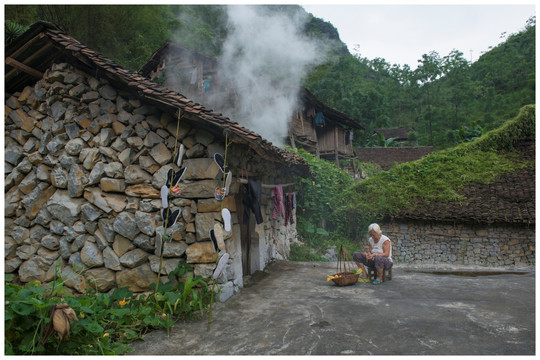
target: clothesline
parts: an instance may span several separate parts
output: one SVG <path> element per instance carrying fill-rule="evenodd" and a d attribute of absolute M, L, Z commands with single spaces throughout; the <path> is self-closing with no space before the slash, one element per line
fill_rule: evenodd
<path fill-rule="evenodd" d="M 264 188 L 273 188 L 277 186 L 274 184 L 261 184 L 261 187 Z M 238 181 L 243 184 L 247 184 L 248 182 L 248 180 L 247 179 L 239 178 L 238 177 Z M 289 183 L 285 184 L 277 184 L 283 186 L 281 187 L 286 187 L 295 185 L 295 183 Z"/>

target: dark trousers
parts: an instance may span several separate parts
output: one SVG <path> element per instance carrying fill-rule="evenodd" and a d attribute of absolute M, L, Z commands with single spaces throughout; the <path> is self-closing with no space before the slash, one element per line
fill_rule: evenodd
<path fill-rule="evenodd" d="M 393 262 L 392 262 L 386 257 L 381 256 L 377 256 L 376 255 L 374 259 L 369 260 L 360 252 L 355 252 L 353 256 L 353 260 L 358 263 L 361 263 L 370 268 L 379 268 L 389 269 L 393 266 Z"/>

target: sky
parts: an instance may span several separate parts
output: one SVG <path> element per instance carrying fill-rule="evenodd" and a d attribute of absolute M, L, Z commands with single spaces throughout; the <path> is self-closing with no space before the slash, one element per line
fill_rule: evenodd
<path fill-rule="evenodd" d="M 358 4 L 327 5 L 323 3 L 311 5 L 301 5 L 304 9 L 317 17 L 330 22 L 337 28 L 341 40 L 345 43 L 352 54 L 358 54 L 362 57 L 372 59 L 379 57 L 391 64 L 408 65 L 414 70 L 423 54 L 427 54 L 432 51 L 437 51 L 442 58 L 455 49 L 460 50 L 468 61 L 475 61 L 486 51 L 505 40 L 500 35 L 506 31 L 506 36 L 521 31 L 530 17 L 535 15 L 536 8 L 533 2 L 516 1 L 521 5 L 490 4 L 460 5 L 447 1 L 445 5 L 435 3 L 435 5 L 417 4 L 391 4 L 380 5 Z"/>

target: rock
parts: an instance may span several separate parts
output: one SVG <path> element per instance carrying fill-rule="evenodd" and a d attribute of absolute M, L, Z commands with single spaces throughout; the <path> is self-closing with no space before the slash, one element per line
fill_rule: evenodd
<path fill-rule="evenodd" d="M 186 250 L 186 257 L 187 255 L 186 263 L 212 263 L 216 262 L 217 258 L 217 253 L 216 253 L 212 244 L 209 240 L 204 242 L 197 242 L 188 246 Z"/>
<path fill-rule="evenodd" d="M 140 168 L 139 166 L 135 165 L 131 165 L 126 167 L 124 171 L 124 177 L 127 184 L 131 184 L 150 183 L 152 180 L 152 176 Z"/>
<path fill-rule="evenodd" d="M 172 169 L 172 165 L 167 165 L 162 167 L 156 172 L 154 174 L 152 182 L 152 186 L 157 189 L 161 189 L 162 185 L 166 182 L 167 178 L 167 174 L 170 169 Z"/>
<path fill-rule="evenodd" d="M 69 139 L 74 140 L 78 137 L 81 130 L 79 126 L 75 123 L 69 123 L 71 124 L 66 124 L 65 127 L 66 134 L 68 135 Z"/>
<path fill-rule="evenodd" d="M 84 264 L 90 268 L 95 267 L 99 267 L 103 265 L 103 257 L 96 244 L 87 239 L 83 247 L 80 252 L 81 260 Z"/>
<path fill-rule="evenodd" d="M 4 255 L 5 259 L 7 259 L 12 258 L 16 256 L 16 250 L 18 246 L 17 242 L 14 239 L 10 237 L 5 237 L 4 246 Z"/>
<path fill-rule="evenodd" d="M 123 211 L 127 208 L 126 202 L 126 198 L 123 194 L 119 194 L 105 193 L 107 194 L 103 194 L 103 196 L 108 205 L 114 212 L 119 213 Z"/>
<path fill-rule="evenodd" d="M 149 254 L 143 250 L 138 248 L 127 252 L 123 255 L 120 258 L 120 264 L 131 269 L 136 267 L 146 262 L 150 254 Z"/>
<path fill-rule="evenodd" d="M 36 280 L 42 282 L 45 280 L 45 274 L 50 266 L 44 259 L 39 256 L 34 256 L 30 259 L 29 259 L 21 264 L 18 272 L 20 281 L 24 283 Z"/>
<path fill-rule="evenodd" d="M 181 241 L 169 241 L 164 244 L 163 249 L 163 255 L 165 258 L 180 257 L 184 255 L 188 246 L 185 242 Z"/>
<path fill-rule="evenodd" d="M 40 153 L 36 151 L 34 152 L 29 154 L 27 158 L 28 158 L 32 165 L 35 165 L 41 163 L 43 159 Z"/>
<path fill-rule="evenodd" d="M 183 162 L 183 166 L 187 168 L 184 175 L 184 179 L 193 180 L 212 179 L 221 178 L 222 173 L 219 167 L 213 159 L 207 158 L 198 158 L 194 159 L 185 159 Z"/>
<path fill-rule="evenodd" d="M 98 229 L 93 233 L 96 243 L 96 244 L 99 250 L 102 251 L 107 247 L 109 246 L 109 243 L 105 236 L 103 235 L 99 229 Z"/>
<path fill-rule="evenodd" d="M 60 239 L 53 235 L 47 235 L 41 239 L 41 245 L 47 249 L 52 251 L 54 250 L 58 250 L 60 246 Z"/>
<path fill-rule="evenodd" d="M 22 204 L 24 205 L 26 210 L 25 215 L 28 219 L 33 220 L 44 206 L 45 206 L 56 191 L 55 187 L 49 185 L 45 183 L 40 183 L 35 189 L 22 200 Z"/>
<path fill-rule="evenodd" d="M 19 183 L 18 187 L 22 193 L 23 192 L 25 195 L 30 193 L 33 189 L 34 190 L 38 183 L 38 179 L 35 172 L 31 172 Z"/>
<path fill-rule="evenodd" d="M 111 163 L 106 163 L 104 167 L 104 171 L 107 176 L 111 178 L 123 178 L 124 174 L 123 168 L 121 163 L 119 162 L 113 162 Z"/>
<path fill-rule="evenodd" d="M 107 192 L 124 192 L 126 188 L 126 185 L 124 180 L 123 179 L 119 179 L 107 178 L 105 177 L 100 179 L 100 186 L 102 191 Z"/>
<path fill-rule="evenodd" d="M 57 188 L 63 189 L 67 189 L 68 181 L 68 173 L 62 167 L 58 166 L 56 167 L 50 171 L 50 178 L 51 184 Z"/>
<path fill-rule="evenodd" d="M 115 100 L 117 97 L 117 92 L 114 88 L 107 84 L 106 84 L 99 89 L 99 94 L 104 98 L 108 100 Z"/>
<path fill-rule="evenodd" d="M 79 138 L 75 138 L 75 139 L 68 141 L 68 142 L 65 147 L 66 153 L 73 156 L 78 156 L 83 148 L 85 147 L 85 144 L 83 140 Z"/>
<path fill-rule="evenodd" d="M 220 302 L 224 302 L 228 299 L 234 295 L 234 283 L 231 281 L 228 282 L 222 285 L 220 285 L 220 289 L 218 294 L 218 298 Z"/>
<path fill-rule="evenodd" d="M 143 141 L 141 138 L 137 137 L 130 137 L 126 139 L 128 146 L 129 146 L 137 151 L 139 151 L 143 146 Z"/>
<path fill-rule="evenodd" d="M 87 148 L 83 150 L 89 150 L 85 152 L 81 151 L 80 155 L 83 155 L 83 153 L 86 153 L 84 158 L 81 162 L 83 163 L 83 167 L 87 170 L 90 170 L 94 168 L 94 167 L 98 162 L 101 156 L 99 149 L 95 148 L 91 148 L 89 149 Z"/>
<path fill-rule="evenodd" d="M 161 198 L 160 191 L 149 185 L 139 184 L 138 185 L 134 185 L 128 186 L 125 190 L 125 194 L 129 196 L 139 197 L 146 198 L 160 199 Z"/>
<path fill-rule="evenodd" d="M 96 287 L 97 291 L 102 293 L 106 292 L 116 286 L 116 273 L 108 268 L 101 267 L 101 268 L 90 269 L 85 272 L 86 279 L 90 281 L 91 286 Z"/>
<path fill-rule="evenodd" d="M 195 217 L 195 226 L 197 230 L 196 234 L 197 236 L 197 241 L 201 241 L 210 240 L 209 233 L 209 229 L 212 229 L 215 223 L 215 219 L 220 219 L 221 217 L 220 212 L 212 212 L 208 213 L 198 213 Z"/>
<path fill-rule="evenodd" d="M 118 159 L 122 164 L 122 165 L 127 167 L 128 166 L 131 164 L 133 152 L 132 151 L 130 148 L 126 148 L 118 155 Z"/>
<path fill-rule="evenodd" d="M 60 255 L 59 255 L 58 251 L 52 251 L 47 249 L 43 247 L 40 247 L 37 252 L 37 255 L 43 259 L 46 264 L 50 266 L 54 263 L 56 259 L 58 259 Z"/>
<path fill-rule="evenodd" d="M 216 266 L 215 264 L 196 264 L 192 267 L 194 267 L 194 275 L 196 276 L 200 276 L 204 278 L 208 278 L 212 277 L 214 270 Z"/>
<path fill-rule="evenodd" d="M 15 166 L 17 166 L 23 157 L 24 155 L 20 146 L 16 145 L 15 146 L 11 145 L 10 146 L 6 146 L 4 152 L 4 161 L 5 161 Z"/>
<path fill-rule="evenodd" d="M 119 234 L 129 239 L 129 240 L 133 240 L 139 231 L 135 217 L 133 214 L 126 212 L 121 212 L 116 218 L 113 224 L 113 229 Z"/>
<path fill-rule="evenodd" d="M 4 262 L 4 272 L 7 273 L 12 273 L 16 271 L 20 266 L 22 264 L 22 260 L 21 259 L 17 257 L 12 257 L 14 258 L 8 259 Z"/>
<path fill-rule="evenodd" d="M 100 217 L 101 213 L 98 209 L 91 204 L 87 203 L 86 203 L 81 206 L 81 215 L 82 215 L 81 219 L 86 222 L 87 221 L 94 221 L 98 219 Z"/>
<path fill-rule="evenodd" d="M 31 162 L 30 161 L 26 156 L 16 167 L 17 170 L 24 174 L 28 174 L 32 169 L 33 167 Z M 9 164 L 5 163 L 5 166 L 10 166 Z"/>
<path fill-rule="evenodd" d="M 81 210 L 82 203 L 82 199 L 78 198 L 71 198 L 68 192 L 64 190 L 57 190 L 52 197 L 48 200 L 47 205 L 47 209 L 51 214 L 55 218 L 61 221 L 67 225 L 72 226 L 78 218 Z"/>
<path fill-rule="evenodd" d="M 154 237 L 152 237 L 140 234 L 133 240 L 133 244 L 138 247 L 148 252 L 153 252 L 155 248 L 155 241 Z"/>
<path fill-rule="evenodd" d="M 84 293 L 86 288 L 86 282 L 84 277 L 76 272 L 72 267 L 66 267 L 62 270 L 61 275 L 65 285 L 70 288 L 74 289 L 80 293 Z"/>
<path fill-rule="evenodd" d="M 153 220 L 153 216 L 150 214 L 139 211 L 136 211 L 135 215 L 135 219 L 138 227 L 141 232 L 149 236 L 153 236 L 155 232 L 155 228 L 156 226 Z"/>
<path fill-rule="evenodd" d="M 161 270 L 161 275 L 168 275 L 169 273 L 173 271 L 177 268 L 180 261 L 179 259 L 164 259 L 166 258 L 162 259 Z M 153 272 L 157 274 L 159 271 L 160 257 L 154 255 L 150 255 L 149 260 L 150 266 Z"/>
<path fill-rule="evenodd" d="M 221 187 L 221 180 L 202 180 L 200 181 L 195 181 L 189 184 L 189 186 L 184 186 L 182 189 L 182 198 L 194 199 L 209 198 L 214 198 L 215 191 L 216 187 Z"/>
<path fill-rule="evenodd" d="M 52 118 L 56 121 L 58 121 L 62 118 L 66 111 L 66 108 L 63 102 L 59 101 L 56 101 L 50 108 Z"/>
<path fill-rule="evenodd" d="M 101 131 L 100 136 L 100 140 L 99 145 L 103 147 L 108 147 L 112 141 L 114 137 L 114 131 L 110 128 L 102 128 Z"/>
<path fill-rule="evenodd" d="M 161 167 L 149 156 L 140 156 L 139 159 L 139 164 L 141 168 L 142 169 L 151 174 L 153 174 Z"/>
<path fill-rule="evenodd" d="M 70 248 L 70 244 L 68 240 L 64 238 L 61 238 L 59 242 L 59 253 L 63 260 L 68 260 L 72 253 Z"/>
<path fill-rule="evenodd" d="M 88 183 L 84 172 L 79 165 L 73 165 L 70 170 L 68 176 L 68 192 L 71 197 L 80 197 L 83 193 L 85 184 Z"/>
<path fill-rule="evenodd" d="M 170 162 L 172 157 L 172 155 L 164 143 L 159 143 L 151 149 L 149 153 L 152 158 L 159 164 L 162 166 Z"/>
<path fill-rule="evenodd" d="M 162 138 L 154 132 L 150 131 L 146 136 L 143 143 L 145 147 L 149 148 L 153 148 L 156 145 L 163 142 L 165 140 Z"/>
<path fill-rule="evenodd" d="M 120 263 L 119 258 L 113 249 L 109 247 L 106 247 L 103 251 L 103 258 L 105 267 L 112 270 L 117 271 L 119 271 L 123 269 Z"/>
<path fill-rule="evenodd" d="M 126 270 L 120 271 L 116 273 L 116 280 L 118 288 L 127 286 L 131 291 L 136 292 L 146 291 L 150 290 L 151 283 L 155 283 L 157 276 L 152 270 L 148 262 L 147 262 L 142 265 L 133 269 Z"/>
<path fill-rule="evenodd" d="M 30 230 L 28 228 L 20 226 L 15 226 L 10 234 L 11 238 L 18 244 L 22 244 L 24 240 L 29 238 L 30 234 Z"/>
<path fill-rule="evenodd" d="M 104 175 L 105 164 L 102 162 L 98 162 L 91 171 L 88 178 L 88 185 L 93 185 L 98 183 L 103 175 Z"/>
<path fill-rule="evenodd" d="M 92 204 L 94 205 L 101 210 L 108 214 L 108 213 L 112 212 L 112 209 L 107 202 L 103 196 L 103 194 L 99 188 L 86 188 L 84 192 L 84 198 Z"/>
<path fill-rule="evenodd" d="M 65 144 L 65 136 L 63 135 L 58 135 L 60 136 L 55 136 L 52 140 L 47 143 L 46 147 L 50 154 L 55 155 L 61 150 L 64 148 Z"/>
<path fill-rule="evenodd" d="M 98 99 L 99 99 L 99 93 L 95 91 L 91 91 L 84 93 L 81 98 L 82 101 L 86 103 L 90 103 Z"/>
<path fill-rule="evenodd" d="M 126 253 L 126 252 L 131 250 L 135 248 L 133 244 L 130 240 L 126 238 L 121 236 L 116 236 L 113 242 L 113 249 L 117 256 L 120 257 Z"/>
<path fill-rule="evenodd" d="M 206 151 L 205 147 L 200 144 L 196 144 L 190 148 L 186 151 L 185 156 L 188 158 L 198 158 L 203 157 L 206 155 Z"/>
<path fill-rule="evenodd" d="M 39 246 L 39 244 L 32 244 L 30 245 L 23 245 L 18 247 L 16 251 L 16 254 L 20 259 L 25 260 L 29 259 L 36 253 Z"/>
<path fill-rule="evenodd" d="M 111 125 L 114 132 L 117 136 L 121 134 L 126 128 L 126 126 L 122 123 L 119 121 L 115 121 L 117 122 L 113 122 L 112 125 Z"/>

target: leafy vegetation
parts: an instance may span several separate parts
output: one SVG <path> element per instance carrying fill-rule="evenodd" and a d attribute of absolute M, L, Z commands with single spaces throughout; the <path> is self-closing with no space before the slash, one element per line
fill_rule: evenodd
<path fill-rule="evenodd" d="M 169 274 L 169 283 L 160 284 L 156 292 L 136 295 L 127 288 L 116 289 L 109 294 L 99 293 L 91 289 L 82 295 L 76 296 L 66 291 L 60 276 L 46 287 L 37 281 L 28 283 L 24 286 L 17 285 L 6 279 L 5 284 L 5 355 L 113 355 L 124 354 L 132 350 L 128 344 L 140 338 L 151 329 L 165 328 L 169 330 L 179 319 L 188 319 L 203 315 L 209 304 L 211 295 L 205 280 L 199 277 L 194 277 L 190 274 L 191 266 L 181 262 L 177 269 Z M 50 308 L 60 304 L 68 304 L 78 319 L 68 326 L 68 337 L 58 341 L 52 336 L 45 335 L 47 326 L 51 324 Z M 177 277 L 185 280 L 177 282 Z M 55 323 L 55 331 L 59 324 Z"/>

